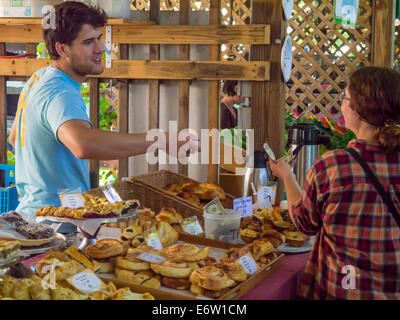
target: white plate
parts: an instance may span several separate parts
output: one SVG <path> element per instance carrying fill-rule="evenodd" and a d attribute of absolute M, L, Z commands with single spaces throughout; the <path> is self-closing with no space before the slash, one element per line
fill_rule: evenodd
<path fill-rule="evenodd" d="M 275 251 L 277 251 L 285 253 L 304 253 L 310 251 L 312 248 L 312 246 L 315 241 L 315 235 L 308 240 L 309 241 L 304 242 L 303 246 L 299 247 L 296 247 L 290 246 L 286 243 L 275 249 Z"/>

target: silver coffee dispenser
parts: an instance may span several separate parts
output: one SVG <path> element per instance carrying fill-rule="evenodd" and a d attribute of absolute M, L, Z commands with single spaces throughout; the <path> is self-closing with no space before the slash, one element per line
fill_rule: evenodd
<path fill-rule="evenodd" d="M 266 162 L 265 151 L 255 151 L 254 154 L 249 156 L 246 160 L 246 165 L 245 172 L 243 178 L 244 180 L 242 184 L 242 197 L 252 196 L 253 192 L 253 186 L 257 192 L 259 187 L 266 186 L 270 186 L 274 184 L 274 181 L 271 174 Z"/>
<path fill-rule="evenodd" d="M 300 186 L 303 187 L 307 174 L 307 173 L 313 164 L 315 159 L 319 157 L 320 145 L 327 145 L 331 142 L 329 136 L 322 135 L 316 126 L 308 123 L 298 123 L 290 127 L 288 131 L 288 140 L 289 148 L 296 157 L 293 169 L 295 175 Z"/>

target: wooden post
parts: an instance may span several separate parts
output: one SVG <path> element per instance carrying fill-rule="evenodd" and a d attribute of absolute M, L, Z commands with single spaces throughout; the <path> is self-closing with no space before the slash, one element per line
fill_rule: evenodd
<path fill-rule="evenodd" d="M 383 66 L 391 68 L 393 63 L 394 31 L 394 24 L 395 0 L 378 0 L 373 2 L 373 10 L 372 53 L 372 65 L 377 66 Z"/>
<path fill-rule="evenodd" d="M 268 142 L 276 155 L 281 156 L 284 152 L 284 129 L 285 101 L 285 85 L 283 81 L 280 64 L 281 54 L 281 50 L 286 34 L 286 27 L 287 23 L 283 20 L 282 1 L 272 0 L 253 0 L 252 7 L 252 24 L 271 24 L 271 45 L 252 45 L 251 52 L 251 61 L 271 61 L 270 81 L 264 82 L 252 82 L 252 98 L 251 102 L 252 118 L 252 127 L 254 130 L 254 146 L 255 150 L 262 150 L 263 142 Z M 279 183 L 277 193 L 276 200 L 281 201 L 283 194 L 283 187 Z"/>
<path fill-rule="evenodd" d="M 99 128 L 99 79 L 95 78 L 91 78 L 89 81 L 90 91 L 90 119 L 94 128 Z M 99 185 L 99 160 L 89 160 L 90 176 L 90 180 L 91 188 L 97 188 Z"/>
<path fill-rule="evenodd" d="M 219 127 L 219 81 L 209 81 L 208 118 L 208 129 L 211 130 Z M 219 152 L 212 147 L 212 140 L 210 137 L 209 142 L 210 146 L 209 149 L 210 153 L 209 160 L 207 175 L 207 180 L 214 183 L 218 182 L 218 165 L 211 162 L 213 153 Z M 220 16 L 221 0 L 210 0 L 210 13 L 209 24 L 220 24 Z M 220 45 L 210 45 L 210 55 L 209 60 L 211 61 L 220 59 Z M 215 145 L 219 146 L 219 142 Z"/>
<path fill-rule="evenodd" d="M 159 128 L 159 84 L 160 86 L 159 80 L 150 80 L 149 83 L 149 130 Z M 150 20 L 155 22 L 159 25 L 160 13 L 160 0 L 150 0 Z M 160 45 L 150 45 L 150 60 L 160 60 Z M 148 164 L 148 171 L 149 173 L 158 171 L 158 164 L 152 165 Z"/>
<path fill-rule="evenodd" d="M 179 81 L 179 111 L 178 128 L 178 132 L 185 129 L 189 128 L 189 95 L 190 81 Z M 190 1 L 180 1 L 180 13 L 179 15 L 180 25 L 185 25 L 189 24 L 190 6 Z M 180 60 L 190 60 L 190 45 L 179 45 L 179 56 Z M 184 165 L 180 164 L 178 158 L 178 172 L 186 176 L 188 175 L 188 165 Z"/>
<path fill-rule="evenodd" d="M 120 84 L 119 89 L 119 102 L 118 108 L 119 110 L 118 121 L 119 133 L 128 133 L 128 122 L 129 116 L 128 118 L 129 96 L 129 80 L 120 80 L 119 83 Z M 122 177 L 128 177 L 128 158 L 124 158 L 119 160 L 118 167 L 118 177 L 119 181 Z M 129 60 L 129 49 L 128 45 L 120 45 L 120 60 Z"/>
<path fill-rule="evenodd" d="M 0 77 L 0 134 L 0 164 L 7 164 L 7 105 L 6 82 L 6 77 Z M 0 56 L 5 56 L 6 52 L 5 47 L 5 43 L 0 43 Z"/>

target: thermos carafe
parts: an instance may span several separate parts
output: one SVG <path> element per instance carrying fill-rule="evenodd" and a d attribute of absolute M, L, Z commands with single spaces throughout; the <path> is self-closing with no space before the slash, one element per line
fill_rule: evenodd
<path fill-rule="evenodd" d="M 307 173 L 313 164 L 315 159 L 319 156 L 320 144 L 328 145 L 330 141 L 329 137 L 321 134 L 318 128 L 314 125 L 307 123 L 299 123 L 290 127 L 288 133 L 288 141 L 289 147 L 292 152 L 297 148 L 297 153 L 295 162 L 293 167 L 293 171 L 300 186 L 303 187 L 307 174 Z"/>
<path fill-rule="evenodd" d="M 253 193 L 252 182 L 256 191 L 263 186 L 269 186 L 274 184 L 271 174 L 267 166 L 266 159 L 264 151 L 255 151 L 253 155 L 250 155 L 246 161 L 246 165 L 245 172 L 243 178 L 244 180 L 242 184 L 242 197 L 251 196 Z"/>

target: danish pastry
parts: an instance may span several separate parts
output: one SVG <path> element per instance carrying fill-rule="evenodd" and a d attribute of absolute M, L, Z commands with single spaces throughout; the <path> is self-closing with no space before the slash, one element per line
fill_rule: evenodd
<path fill-rule="evenodd" d="M 176 244 L 169 247 L 166 251 L 166 255 L 172 259 L 180 261 L 191 262 L 199 261 L 204 259 L 209 255 L 210 249 L 209 247 L 205 247 L 204 249 L 201 249 L 196 246 L 192 244 L 186 243 L 182 243 L 184 244 Z"/>
<path fill-rule="evenodd" d="M 246 280 L 247 278 L 247 274 L 245 270 L 241 264 L 233 262 L 224 262 L 220 263 L 216 263 L 215 266 L 221 269 L 227 274 L 229 278 L 237 282 L 241 282 Z"/>
<path fill-rule="evenodd" d="M 190 282 L 195 285 L 205 289 L 216 291 L 224 289 L 230 287 L 235 283 L 234 280 L 230 279 L 226 273 L 221 269 L 215 266 L 205 266 L 205 267 L 194 270 L 191 274 L 189 278 Z"/>
<path fill-rule="evenodd" d="M 166 287 L 173 289 L 180 290 L 185 290 L 189 289 L 191 284 L 189 280 L 185 279 L 176 278 L 166 277 L 162 277 L 161 279 L 161 283 Z"/>
<path fill-rule="evenodd" d="M 155 300 L 155 298 L 149 293 L 148 292 L 144 293 L 134 293 L 127 287 L 117 290 L 111 297 L 111 300 Z"/>
<path fill-rule="evenodd" d="M 122 269 L 117 267 L 115 270 L 115 273 L 118 279 L 132 284 L 137 285 L 143 286 L 156 289 L 159 289 L 161 285 L 160 281 L 150 272 L 144 271 L 135 271 Z"/>
<path fill-rule="evenodd" d="M 161 243 L 163 247 L 169 246 L 177 241 L 179 237 L 179 234 L 169 223 L 162 221 L 158 224 L 157 228 L 157 232 L 159 236 L 160 240 Z"/>
<path fill-rule="evenodd" d="M 181 262 L 170 260 L 168 260 L 164 262 L 159 264 L 152 263 L 150 264 L 150 268 L 156 273 L 166 277 L 185 279 L 189 277 L 193 270 L 193 264 L 192 266 L 185 262 Z"/>
<path fill-rule="evenodd" d="M 134 255 L 132 253 L 128 253 L 126 256 L 122 257 L 121 256 L 117 257 L 115 262 L 116 266 L 117 267 L 129 270 L 136 271 L 142 271 L 149 270 L 150 267 L 150 263 L 139 259 Z"/>
<path fill-rule="evenodd" d="M 170 224 L 179 224 L 182 219 L 182 216 L 176 212 L 177 211 L 173 208 L 162 208 L 157 216 L 155 217 L 156 219 L 157 220 L 161 222 L 162 221 L 167 222 Z"/>

